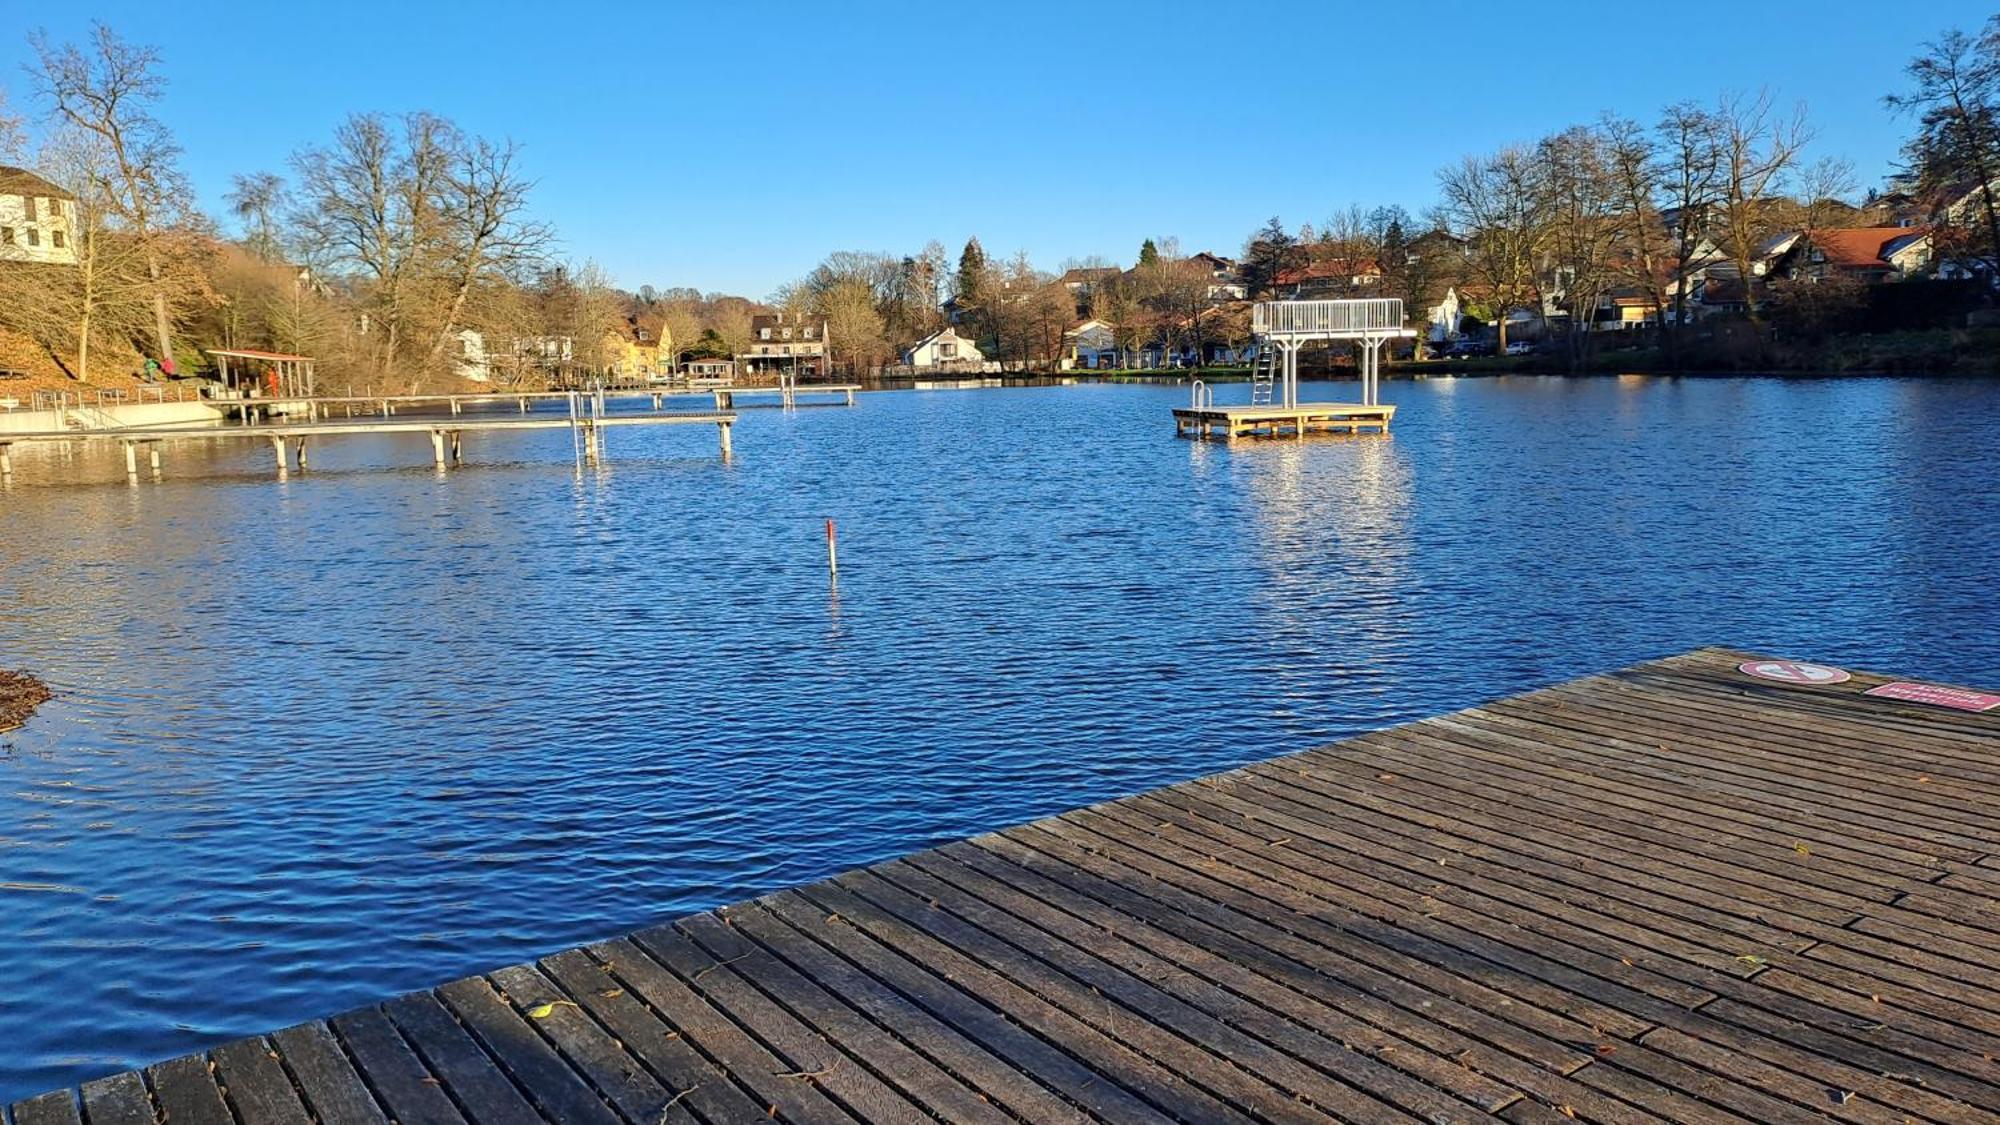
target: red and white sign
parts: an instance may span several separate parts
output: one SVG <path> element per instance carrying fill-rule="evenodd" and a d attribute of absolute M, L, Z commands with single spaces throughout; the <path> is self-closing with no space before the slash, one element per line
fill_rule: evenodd
<path fill-rule="evenodd" d="M 1921 703 L 1973 712 L 1984 712 L 2000 706 L 2000 695 L 1944 686 L 1910 682 L 1891 682 L 1866 691 L 1865 695 L 1902 701 Z"/>
<path fill-rule="evenodd" d="M 1785 683 L 1809 685 L 1830 685 L 1848 681 L 1852 677 L 1846 670 L 1828 666 L 1785 660 L 1761 660 L 1742 663 L 1738 667 L 1738 671 L 1753 677 Z"/>

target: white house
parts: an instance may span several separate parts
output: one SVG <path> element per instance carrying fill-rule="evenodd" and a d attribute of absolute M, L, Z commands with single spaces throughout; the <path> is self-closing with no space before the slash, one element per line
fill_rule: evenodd
<path fill-rule="evenodd" d="M 1099 319 L 1088 319 L 1064 332 L 1068 347 L 1070 364 L 1078 368 L 1108 368 L 1117 366 L 1120 360 L 1115 329 L 1109 324 Z"/>
<path fill-rule="evenodd" d="M 74 239 L 77 223 L 76 197 L 28 169 L 0 165 L 0 260 L 65 265 L 75 265 L 77 261 Z"/>
<path fill-rule="evenodd" d="M 936 367 L 983 362 L 984 357 L 973 341 L 960 337 L 952 327 L 946 327 L 904 350 L 901 363 L 916 368 Z"/>

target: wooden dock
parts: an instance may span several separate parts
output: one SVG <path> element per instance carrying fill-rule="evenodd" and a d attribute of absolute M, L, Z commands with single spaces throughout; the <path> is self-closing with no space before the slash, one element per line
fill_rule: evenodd
<path fill-rule="evenodd" d="M 965 841 L 359 1010 L 14 1104 L 11 1125 L 268 1122 L 1084 1121 L 1949 1122 L 2000 1121 L 2000 713 L 1975 714 L 1863 695 L 1880 676 L 1827 686 L 1776 685 L 1738 672 L 1739 654 L 1705 650 L 1524 695 Z"/>
<path fill-rule="evenodd" d="M 1248 436 L 1303 436 L 1310 432 L 1387 432 L 1397 409 L 1394 405 L 1343 403 L 1303 403 L 1289 406 L 1280 404 L 1183 407 L 1173 409 L 1177 436 L 1234 438 Z"/>
<path fill-rule="evenodd" d="M 733 411 L 677 412 L 568 417 L 476 418 L 457 415 L 427 418 L 398 418 L 387 415 L 369 420 L 326 422 L 275 422 L 259 425 L 220 425 L 71 430 L 43 433 L 0 433 L 0 479 L 12 475 L 11 445 L 86 442 L 117 442 L 123 447 L 128 478 L 138 477 L 140 451 L 144 450 L 154 474 L 162 471 L 162 442 L 252 440 L 270 443 L 279 473 L 307 467 L 307 439 L 367 434 L 419 433 L 429 435 L 436 465 L 461 462 L 463 433 L 571 429 L 578 432 L 582 454 L 594 461 L 601 455 L 601 430 L 616 427 L 697 424 L 717 426 L 721 453 L 726 458 L 732 454 L 731 428 L 738 417 Z"/>

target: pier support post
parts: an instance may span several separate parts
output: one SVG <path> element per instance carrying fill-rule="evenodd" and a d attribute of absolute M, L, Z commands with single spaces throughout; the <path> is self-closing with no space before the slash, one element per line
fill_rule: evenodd
<path fill-rule="evenodd" d="M 731 421 L 718 422 L 720 438 L 720 449 L 722 457 L 726 460 L 732 456 Z"/>
<path fill-rule="evenodd" d="M 845 405 L 850 406 L 855 406 L 855 391 L 850 387 L 845 392 Z"/>
<path fill-rule="evenodd" d="M 461 415 L 462 411 L 460 400 L 454 397 L 449 400 L 450 409 L 450 413 L 455 416 Z"/>
<path fill-rule="evenodd" d="M 151 471 L 157 476 L 160 472 L 162 467 L 162 461 L 158 443 L 153 441 L 147 444 Z"/>
<path fill-rule="evenodd" d="M 12 476 L 13 468 L 11 458 L 11 446 L 7 444 L 0 444 L 0 477 Z"/>
<path fill-rule="evenodd" d="M 136 444 L 128 441 L 123 443 L 126 468 L 128 477 L 137 477 Z"/>
<path fill-rule="evenodd" d="M 288 458 L 284 436 L 271 436 L 269 440 L 274 452 L 278 472 L 280 476 L 286 475 L 289 470 Z"/>
<path fill-rule="evenodd" d="M 444 467 L 446 463 L 445 443 L 443 431 L 434 429 L 430 432 L 430 436 L 434 454 L 434 462 L 439 467 Z"/>
<path fill-rule="evenodd" d="M 296 463 L 299 470 L 304 471 L 307 467 L 306 438 L 300 437 L 295 440 L 294 450 Z"/>
<path fill-rule="evenodd" d="M 462 464 L 462 436 L 460 431 L 453 430 L 450 434 L 450 459 L 453 464 Z"/>
<path fill-rule="evenodd" d="M 528 400 L 524 395 L 518 399 L 519 412 L 524 415 L 529 412 Z"/>

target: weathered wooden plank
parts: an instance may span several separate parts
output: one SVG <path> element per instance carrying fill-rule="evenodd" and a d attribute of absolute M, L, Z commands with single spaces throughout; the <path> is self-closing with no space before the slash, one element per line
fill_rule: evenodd
<path fill-rule="evenodd" d="M 163 1119 L 179 1125 L 233 1125 L 233 1119 L 225 1103 L 208 1059 L 201 1055 L 188 1055 L 157 1064 L 147 1069 L 147 1076 Z"/>
<path fill-rule="evenodd" d="M 721 911 L 734 930 L 753 940 L 806 980 L 845 1000 L 881 1028 L 894 1033 L 994 1103 L 1029 1121 L 1084 1121 L 1083 1112 L 1011 1064 L 931 1014 L 918 1000 L 897 993 L 856 963 L 851 963 L 774 916 L 767 901 Z"/>
<path fill-rule="evenodd" d="M 1240 1121 L 1249 1119 L 1201 1089 L 1191 1086 L 1180 1074 L 1077 1015 L 1075 1011 L 966 952 L 938 929 L 957 930 L 915 908 L 918 921 L 896 914 L 840 884 L 828 882 L 802 888 L 800 893 L 827 914 L 834 914 L 939 971 L 963 989 L 1071 1053 L 1100 1074 L 1115 1075 L 1118 1083 L 1162 1111 L 1187 1119 Z M 1096 1014 L 1102 1022 L 1110 1022 L 1116 1011 L 1100 1002 Z M 1082 989 L 1058 988 L 1076 1000 Z M 1142 1038 L 1157 1038 L 1157 1031 Z"/>
<path fill-rule="evenodd" d="M 666 1122 L 694 1121 L 697 1113 L 711 1120 L 746 1120 L 765 1114 L 767 1107 L 754 1101 L 721 1067 L 701 1055 L 674 1029 L 618 984 L 604 965 L 575 949 L 546 958 L 539 964 L 545 974 L 647 1067 L 671 1093 L 668 1107 L 660 1116 Z"/>
<path fill-rule="evenodd" d="M 325 1022 L 316 1021 L 275 1032 L 270 1038 L 296 1082 L 308 1108 L 322 1122 L 354 1122 L 358 1125 L 380 1125 L 387 1120 Z"/>
<path fill-rule="evenodd" d="M 941 1024 L 1099 1117 L 1135 1121 L 1167 1120 L 1159 1110 L 1124 1088 L 1114 1070 L 1100 1072 L 1092 1069 L 1081 1056 L 1026 1030 L 1042 1024 L 1025 1024 L 980 1001 L 952 981 L 923 950 L 883 941 L 846 919 L 791 891 L 761 899 L 758 905 L 801 935 L 854 964 L 857 968 L 918 1005 Z"/>
<path fill-rule="evenodd" d="M 157 1114 L 143 1080 L 137 1072 L 124 1072 L 84 1083 L 81 1088 L 84 1118 L 88 1125 L 155 1125 Z"/>
<path fill-rule="evenodd" d="M 235 1113 L 244 1121 L 275 1125 L 305 1125 L 311 1120 L 302 1101 L 274 1051 L 262 1037 L 233 1041 L 211 1051 L 216 1074 Z"/>
<path fill-rule="evenodd" d="M 734 916 L 705 915 L 684 919 L 677 927 L 718 963 L 725 963 L 794 1016 L 846 1052 L 931 1114 L 950 1120 L 997 1122 L 1010 1121 L 1010 1116 L 909 1045 L 880 1028 L 807 977 L 801 975 L 734 926 Z"/>
<path fill-rule="evenodd" d="M 384 1004 L 382 1010 L 467 1115 L 477 1121 L 527 1120 L 535 1113 L 500 1066 L 430 993 L 413 993 Z"/>
<path fill-rule="evenodd" d="M 787 1008 L 756 988 L 741 964 L 707 951 L 678 926 L 660 926 L 635 934 L 632 940 L 658 963 L 733 1017 L 751 1033 L 793 1061 L 788 1073 L 820 1086 L 858 1116 L 871 1121 L 919 1121 L 928 1116 L 919 1104 L 884 1082 L 840 1041 L 818 1033 Z"/>
<path fill-rule="evenodd" d="M 601 1097 L 569 1065 L 483 978 L 468 978 L 438 987 L 434 994 L 497 1059 L 548 1120 L 585 1125 L 610 1125 L 619 1119 Z"/>
<path fill-rule="evenodd" d="M 826 1095 L 818 1084 L 803 1077 L 813 1068 L 776 1055 L 743 1030 L 726 1011 L 719 1010 L 630 941 L 622 939 L 590 946 L 589 953 L 613 973 L 619 986 L 638 996 L 698 1049 L 711 1058 L 748 1089 L 776 1115 L 799 1120 L 849 1120 L 852 1116 Z"/>
<path fill-rule="evenodd" d="M 588 1016 L 580 1004 L 533 967 L 513 966 L 490 974 L 505 1000 L 554 1046 L 557 1052 L 624 1116 L 634 1120 L 658 1122 L 673 1103 L 672 1096 L 635 1057 Z"/>
<path fill-rule="evenodd" d="M 435 1077 L 400 1035 L 380 1007 L 356 1010 L 331 1020 L 331 1027 L 359 1071 L 399 1125 L 457 1125 L 464 1120 Z"/>
<path fill-rule="evenodd" d="M 1170 964 L 1109 935 L 1092 935 L 1080 927 L 1070 927 L 1040 903 L 1013 894 L 948 859 L 931 856 L 876 867 L 878 875 L 1104 994 L 1128 1003 L 1162 1026 L 1179 1030 L 1192 1041 L 1294 1100 L 1349 1119 L 1386 1116 L 1385 1104 L 1420 1117 L 1440 1117 L 1463 1111 L 1463 1105 L 1441 1091 L 1371 1059 L 1382 1048 L 1396 1049 L 1388 1037 L 1371 1030 L 1360 1044 L 1335 1040 L 1190 975 L 1175 973 Z M 1493 1109 L 1512 1099 L 1505 1089 L 1469 1071 L 1445 1076 L 1450 1093 L 1481 1109 Z"/>
<path fill-rule="evenodd" d="M 994 857 L 1007 856 L 1017 867 L 1115 906 L 1127 920 L 1105 923 L 1126 938 L 1146 932 L 1135 928 L 1150 921 L 1158 933 L 1185 936 L 1191 948 L 1220 954 L 1203 960 L 1204 969 L 1219 960 L 1321 1000 L 1330 1010 L 1361 1015 L 1465 1067 L 1555 1104 L 1586 1110 L 1592 1120 L 1634 1122 L 1659 1120 L 1641 1110 L 1610 1101 L 1563 1078 L 1593 1057 L 1453 999 L 1480 1002 L 1526 1024 L 1573 1041 L 1594 1037 L 1591 1027 L 1550 1019 L 1540 1010 L 1446 975 L 1387 949 L 1371 947 L 1332 929 L 1321 933 L 1343 935 L 1343 942 L 1312 942 L 1150 880 L 1099 878 L 1083 856 L 1073 865 L 1029 848 L 1015 832 L 981 837 L 961 847 Z M 1377 1052 L 1382 1061 L 1409 1067 L 1412 1051 Z M 1398 973 L 1383 972 L 1365 958 L 1371 954 L 1394 966 Z M 1415 982 L 1440 985 L 1434 993 Z"/>
<path fill-rule="evenodd" d="M 81 1121 L 75 1095 L 70 1090 L 58 1090 L 14 1103 L 11 1109 L 13 1125 L 80 1125 Z"/>

